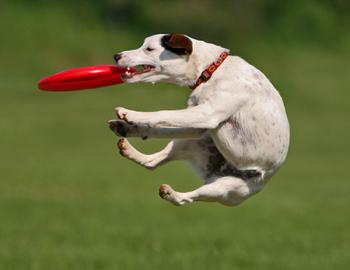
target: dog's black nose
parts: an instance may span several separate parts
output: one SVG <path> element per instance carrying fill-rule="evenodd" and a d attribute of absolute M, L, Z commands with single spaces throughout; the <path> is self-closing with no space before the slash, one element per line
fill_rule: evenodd
<path fill-rule="evenodd" d="M 115 54 L 114 57 L 115 60 L 118 64 L 118 61 L 122 58 L 122 54 L 118 53 L 120 54 Z"/>

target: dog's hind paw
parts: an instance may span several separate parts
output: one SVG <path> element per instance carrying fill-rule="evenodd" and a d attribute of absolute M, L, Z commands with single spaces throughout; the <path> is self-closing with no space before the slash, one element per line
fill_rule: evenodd
<path fill-rule="evenodd" d="M 124 157 L 134 160 L 135 158 L 135 149 L 134 149 L 126 138 L 122 138 L 118 141 L 117 146 L 118 150 L 119 148 L 119 153 Z"/>
<path fill-rule="evenodd" d="M 123 138 L 119 140 L 117 144 L 117 146 L 121 155 L 124 156 L 126 156 L 127 146 L 127 140 L 124 138 Z"/>
<path fill-rule="evenodd" d="M 166 184 L 161 184 L 159 188 L 159 196 L 165 200 L 166 200 L 177 206 L 180 206 L 188 202 L 192 202 L 192 200 L 188 200 L 183 198 L 181 198 L 180 194 L 172 189 L 171 186 L 170 186 Z"/>
<path fill-rule="evenodd" d="M 172 190 L 170 186 L 165 184 L 161 184 L 159 188 L 159 196 L 164 199 L 166 199 L 169 195 L 170 197 L 171 191 Z"/>

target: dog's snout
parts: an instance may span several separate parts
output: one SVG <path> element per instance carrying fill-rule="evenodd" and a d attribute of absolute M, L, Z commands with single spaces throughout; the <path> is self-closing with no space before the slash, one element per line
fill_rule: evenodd
<path fill-rule="evenodd" d="M 118 63 L 118 61 L 122 58 L 122 54 L 120 53 L 116 54 L 114 56 L 115 61 Z"/>

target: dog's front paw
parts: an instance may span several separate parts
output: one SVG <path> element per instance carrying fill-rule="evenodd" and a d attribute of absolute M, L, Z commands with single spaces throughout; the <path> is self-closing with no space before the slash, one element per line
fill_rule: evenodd
<path fill-rule="evenodd" d="M 117 117 L 122 120 L 123 120 L 128 123 L 131 124 L 132 124 L 131 117 L 131 111 L 122 107 L 116 107 L 115 109 Z"/>
<path fill-rule="evenodd" d="M 150 125 L 150 118 L 151 117 L 147 116 L 147 113 L 130 110 L 126 109 L 122 107 L 117 107 L 116 109 L 115 107 L 116 114 L 119 119 L 123 120 L 129 124 L 132 125 L 142 126 L 146 126 L 149 127 Z"/>
<path fill-rule="evenodd" d="M 124 137 L 141 137 L 142 139 L 146 139 L 148 138 L 148 134 L 149 128 L 146 126 L 137 125 L 133 124 L 130 124 L 123 120 L 115 119 L 108 121 L 109 127 L 117 136 Z"/>
<path fill-rule="evenodd" d="M 114 119 L 108 121 L 109 127 L 117 136 L 126 137 L 129 135 L 134 127 L 126 122 L 122 120 L 118 120 Z"/>

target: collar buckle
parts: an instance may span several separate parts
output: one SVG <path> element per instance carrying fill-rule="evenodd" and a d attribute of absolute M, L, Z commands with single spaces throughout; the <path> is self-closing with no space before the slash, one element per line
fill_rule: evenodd
<path fill-rule="evenodd" d="M 212 74 L 210 73 L 206 70 L 204 70 L 201 74 L 199 78 L 204 82 L 208 81 L 210 78 Z"/>

